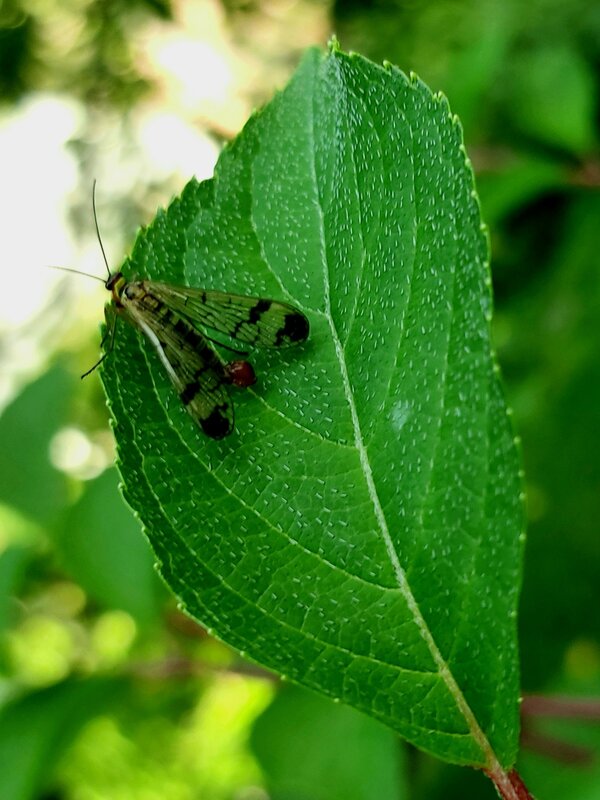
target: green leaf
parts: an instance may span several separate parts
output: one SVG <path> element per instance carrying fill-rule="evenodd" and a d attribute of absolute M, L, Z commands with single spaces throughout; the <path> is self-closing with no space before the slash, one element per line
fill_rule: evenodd
<path fill-rule="evenodd" d="M 219 443 L 203 438 L 180 403 L 150 343 L 128 325 L 119 328 L 114 357 L 107 360 L 104 378 L 114 417 L 125 496 L 143 520 L 164 577 L 188 613 L 240 651 L 287 677 L 373 715 L 416 745 L 452 762 L 479 765 L 513 764 L 518 740 L 518 673 L 515 622 L 521 563 L 522 508 L 518 458 L 490 345 L 491 302 L 487 244 L 459 125 L 442 98 L 402 72 L 333 50 L 326 56 L 311 50 L 286 89 L 252 120 L 222 155 L 213 180 L 189 186 L 139 237 L 126 273 L 293 300 L 310 316 L 311 338 L 305 347 L 251 355 L 259 380 L 255 389 L 235 392 L 237 431 Z"/>
<path fill-rule="evenodd" d="M 96 714 L 113 704 L 122 682 L 112 679 L 91 679 L 84 681 L 70 681 L 20 697 L 0 708 L 0 796 L 5 800 L 26 800 L 41 797 L 40 790 L 47 787 L 57 762 L 82 726 Z"/>
<path fill-rule="evenodd" d="M 526 205 L 553 191 L 564 191 L 568 183 L 568 177 L 563 166 L 556 161 L 529 156 L 521 158 L 515 158 L 498 170 L 480 174 L 478 178 L 478 192 L 485 217 L 491 229 L 497 226 L 511 214 L 515 214 Z"/>
<path fill-rule="evenodd" d="M 404 753 L 392 732 L 371 719 L 347 707 L 328 702 L 314 694 L 288 686 L 276 696 L 275 700 L 257 720 L 252 733 L 252 744 L 266 778 L 269 797 L 273 800 L 378 800 L 399 800 L 407 794 L 400 777 Z"/>
<path fill-rule="evenodd" d="M 21 546 L 8 546 L 0 555 L 0 674 L 10 673 L 10 659 L 6 651 L 6 633 L 12 621 L 13 611 L 18 607 L 15 597 L 22 582 L 27 567 L 32 555 L 31 549 Z"/>
<path fill-rule="evenodd" d="M 11 608 L 14 596 L 23 579 L 27 564 L 31 557 L 31 552 L 28 548 L 19 546 L 10 546 L 0 553 L 0 636 L 4 633 L 10 622 Z"/>
<path fill-rule="evenodd" d="M 154 621 L 160 609 L 160 582 L 154 569 L 152 552 L 140 533 L 140 525 L 129 513 L 119 494 L 116 471 L 108 470 L 100 476 L 87 484 L 83 495 L 65 515 L 57 541 L 62 563 L 68 571 L 94 599 L 106 606 L 125 610 L 143 624 Z"/>
<path fill-rule="evenodd" d="M 576 155 L 583 156 L 595 145 L 595 114 L 597 89 L 593 71 L 576 49 L 566 44 L 547 44 L 536 49 L 529 48 L 515 58 L 513 62 L 513 79 L 508 82 L 512 88 L 509 112 L 518 128 L 542 142 L 565 150 Z"/>
<path fill-rule="evenodd" d="M 597 521 L 600 515 L 600 427 L 597 423 L 600 392 L 600 347 L 598 259 L 600 248 L 600 192 L 584 192 L 572 199 L 560 227 L 560 234 L 542 281 L 538 281 L 537 292 L 528 294 L 526 303 L 516 302 L 507 312 L 508 325 L 515 332 L 506 348 L 506 360 L 520 380 L 512 394 L 526 446 L 530 523 L 525 571 L 527 589 L 520 604 L 523 664 L 522 686 L 529 691 L 545 691 L 552 680 L 565 669 L 571 648 L 600 640 L 600 617 L 591 611 L 599 587 L 600 553 Z M 564 581 L 567 574 L 577 576 L 575 580 Z"/>
<path fill-rule="evenodd" d="M 67 496 L 66 479 L 51 463 L 49 456 L 50 442 L 66 419 L 68 406 L 72 399 L 73 378 L 60 367 L 54 367 L 23 390 L 4 411 L 0 419 L 0 500 L 18 509 L 29 519 L 43 524 L 53 520 L 64 506 Z"/>

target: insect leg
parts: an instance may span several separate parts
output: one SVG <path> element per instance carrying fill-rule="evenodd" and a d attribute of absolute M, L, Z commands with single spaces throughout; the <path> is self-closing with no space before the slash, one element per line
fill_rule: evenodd
<path fill-rule="evenodd" d="M 85 378 L 98 368 L 107 356 L 113 350 L 115 335 L 117 318 L 117 314 L 113 312 L 112 319 L 112 325 L 110 329 L 105 332 L 102 338 L 100 346 L 103 347 L 110 335 L 110 341 L 109 346 L 97 362 L 89 369 L 81 375 L 81 379 Z"/>

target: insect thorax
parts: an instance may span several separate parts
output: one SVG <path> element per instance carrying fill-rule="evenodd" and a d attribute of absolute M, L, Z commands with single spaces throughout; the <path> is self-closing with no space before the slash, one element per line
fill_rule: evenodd
<path fill-rule="evenodd" d="M 107 290 L 111 291 L 114 302 L 117 306 L 121 306 L 121 297 L 125 289 L 129 284 L 121 272 L 116 272 L 108 278 L 105 284 Z"/>

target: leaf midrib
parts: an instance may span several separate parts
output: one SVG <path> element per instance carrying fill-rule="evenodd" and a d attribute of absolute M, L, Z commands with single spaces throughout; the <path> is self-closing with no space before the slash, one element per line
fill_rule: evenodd
<path fill-rule="evenodd" d="M 367 489 L 386 549 L 401 593 L 405 600 L 417 627 L 438 669 L 438 673 L 461 713 L 474 740 L 480 748 L 488 768 L 500 767 L 498 760 L 489 742 L 437 645 L 410 587 L 393 542 L 382 505 L 378 495 L 367 449 L 365 445 L 346 363 L 344 348 L 336 328 L 331 308 L 330 275 L 325 237 L 325 221 L 319 195 L 315 154 L 315 113 L 313 96 L 311 106 L 311 116 L 309 130 L 312 158 L 311 162 L 314 200 L 320 225 L 319 235 L 321 248 L 324 292 L 324 312 L 328 322 L 343 384 L 344 393 L 351 416 L 354 439 Z"/>

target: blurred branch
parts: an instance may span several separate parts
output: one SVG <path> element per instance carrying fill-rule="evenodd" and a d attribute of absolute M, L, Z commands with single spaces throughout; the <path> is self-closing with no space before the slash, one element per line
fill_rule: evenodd
<path fill-rule="evenodd" d="M 594 720 L 600 720 L 600 698 L 576 698 L 565 696 L 548 697 L 541 695 L 531 695 L 523 698 L 521 708 L 522 717 L 549 717 Z"/>
<path fill-rule="evenodd" d="M 135 677 L 153 680 L 158 680 L 203 677 L 221 675 L 235 675 L 258 678 L 262 680 L 275 681 L 280 680 L 274 675 L 259 667 L 252 664 L 241 662 L 224 666 L 216 665 L 197 659 L 175 656 L 152 662 L 134 662 L 126 667 L 126 671 Z"/>
<path fill-rule="evenodd" d="M 582 163 L 579 168 L 571 172 L 570 176 L 570 181 L 573 185 L 585 188 L 600 188 L 600 160 L 590 159 Z"/>
<path fill-rule="evenodd" d="M 561 740 L 524 727 L 521 734 L 521 743 L 523 747 L 533 752 L 563 764 L 589 766 L 595 761 L 595 754 L 592 749 Z"/>
<path fill-rule="evenodd" d="M 521 709 L 522 724 L 521 741 L 522 745 L 532 751 L 562 763 L 574 765 L 589 765 L 595 761 L 595 752 L 590 748 L 574 744 L 532 729 L 531 721 L 540 718 L 552 718 L 600 721 L 600 700 L 596 698 L 574 698 L 566 696 L 547 697 L 540 695 L 531 695 L 523 698 Z"/>

